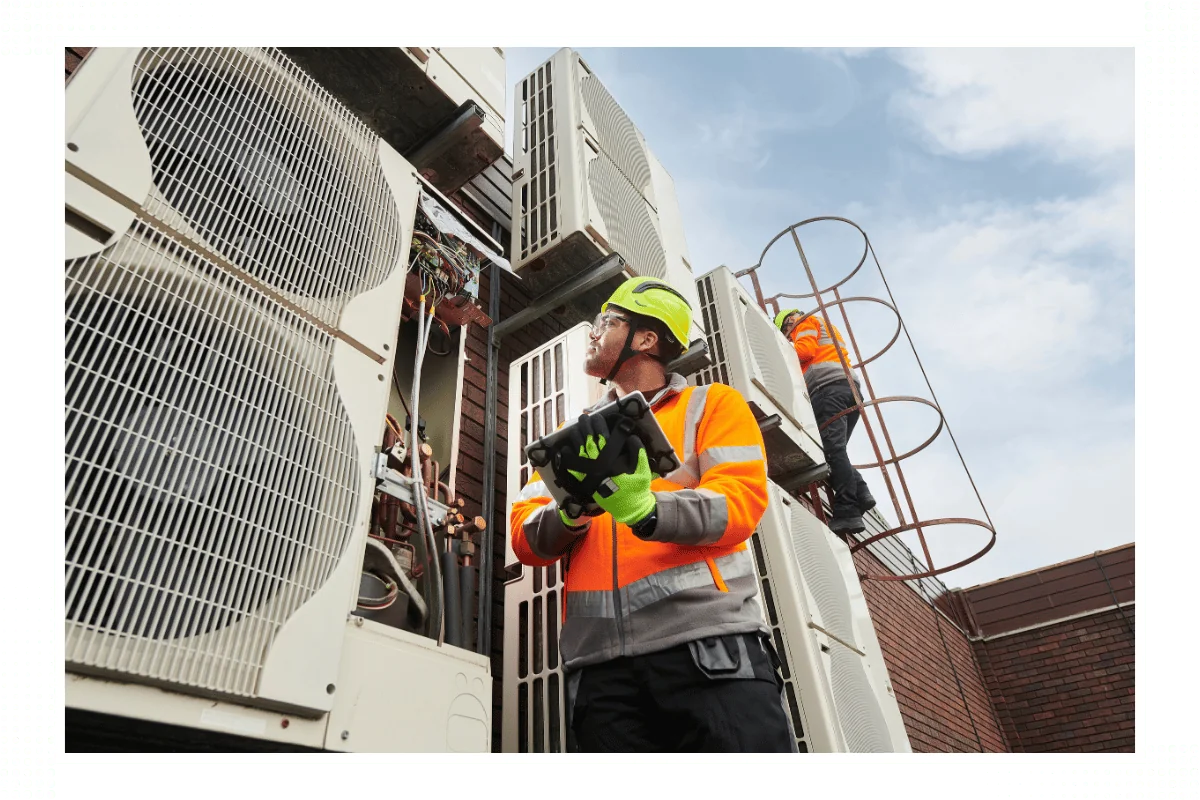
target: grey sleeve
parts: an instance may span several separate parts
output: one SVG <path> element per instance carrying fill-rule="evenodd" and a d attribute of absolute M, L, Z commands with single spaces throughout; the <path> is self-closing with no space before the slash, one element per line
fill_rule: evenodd
<path fill-rule="evenodd" d="M 569 528 L 563 523 L 556 503 L 552 502 L 531 513 L 523 523 L 523 532 L 530 549 L 538 558 L 549 560 L 558 558 L 564 554 L 578 538 L 585 534 L 589 528 L 588 524 L 575 528 Z"/>
<path fill-rule="evenodd" d="M 699 488 L 654 493 L 657 505 L 657 520 L 654 531 L 648 538 L 653 541 L 691 546 L 710 545 L 721 539 L 727 529 L 728 521 L 727 498 L 722 494 L 707 489 Z"/>

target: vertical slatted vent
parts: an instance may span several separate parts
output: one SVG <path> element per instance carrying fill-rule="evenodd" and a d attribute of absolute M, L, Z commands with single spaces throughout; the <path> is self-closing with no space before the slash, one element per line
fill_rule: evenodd
<path fill-rule="evenodd" d="M 709 352 L 713 362 L 711 366 L 696 373 L 694 380 L 695 385 L 705 385 L 714 383 L 731 384 L 727 362 L 725 334 L 714 292 L 714 280 L 712 275 L 707 275 L 696 282 L 700 301 L 700 308 Z"/>
<path fill-rule="evenodd" d="M 526 567 L 521 579 L 505 586 L 505 609 L 516 609 L 516 621 L 507 610 L 504 631 L 505 654 L 516 651 L 517 709 L 504 705 L 504 715 L 517 715 L 516 748 L 507 743 L 504 749 L 522 752 L 564 752 L 566 743 L 564 687 L 559 652 L 559 634 L 563 602 L 563 590 L 559 563 L 548 567 Z M 533 353 L 520 368 L 519 412 L 521 421 L 520 458 L 520 484 L 524 485 L 529 479 L 531 468 L 524 453 L 525 445 L 564 424 L 567 415 L 566 346 L 560 339 Z M 515 679 L 505 671 L 505 684 Z"/>
<path fill-rule="evenodd" d="M 555 90 L 551 63 L 547 62 L 522 82 L 522 109 L 520 120 L 523 152 L 530 153 L 529 166 L 521 190 L 521 257 L 525 258 L 545 247 L 558 238 L 558 186 L 556 164 L 557 147 L 554 104 Z"/>

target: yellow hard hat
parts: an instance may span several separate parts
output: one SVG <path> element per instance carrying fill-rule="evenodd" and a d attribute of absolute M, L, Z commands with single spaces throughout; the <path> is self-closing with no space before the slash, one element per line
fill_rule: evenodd
<path fill-rule="evenodd" d="M 619 286 L 601 308 L 601 313 L 605 312 L 610 304 L 615 305 L 634 313 L 657 319 L 664 323 L 683 351 L 688 351 L 692 312 L 689 302 L 681 293 L 666 283 L 653 277 L 636 277 L 629 279 Z"/>
<path fill-rule="evenodd" d="M 796 313 L 800 313 L 799 309 L 786 309 L 781 311 L 775 316 L 774 323 L 776 328 L 782 331 L 784 323 L 789 315 Z"/>

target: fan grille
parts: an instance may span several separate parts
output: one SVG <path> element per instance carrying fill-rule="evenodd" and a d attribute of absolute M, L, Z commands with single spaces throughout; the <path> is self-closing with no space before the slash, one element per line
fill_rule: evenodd
<path fill-rule="evenodd" d="M 853 575 L 845 575 L 827 538 L 832 535 L 799 505 L 792 507 L 792 542 L 800 569 L 816 603 L 824 627 L 841 641 L 861 647 L 855 632 L 854 613 L 846 583 Z M 850 752 L 891 752 L 893 748 L 884 718 L 869 678 L 866 659 L 838 642 L 830 647 L 830 682 L 839 720 Z"/>
<path fill-rule="evenodd" d="M 329 337 L 228 277 L 179 242 L 164 238 L 138 223 L 106 252 L 66 263 L 65 487 L 66 662 L 77 667 L 129 674 L 236 695 L 254 696 L 263 659 L 279 627 L 327 581 L 347 543 L 359 501 L 355 439 L 335 386 Z"/>
<path fill-rule="evenodd" d="M 591 159 L 588 164 L 588 181 L 599 213 L 605 225 L 609 245 L 624 258 L 629 267 L 638 275 L 667 280 L 665 252 L 648 204 L 616 167 L 613 162 L 602 154 Z"/>
<path fill-rule="evenodd" d="M 354 295 L 380 285 L 399 260 L 404 244 L 399 213 L 377 158 L 377 138 L 278 50 L 251 48 L 148 48 L 140 52 L 134 71 L 131 101 L 150 155 L 157 192 L 145 201 L 148 213 L 204 239 L 205 244 L 258 279 L 296 298 L 298 303 L 330 325 L 336 325 L 341 307 Z"/>
<path fill-rule="evenodd" d="M 756 370 L 769 394 L 779 405 L 790 413 L 796 413 L 795 388 L 786 358 L 795 358 L 794 353 L 790 355 L 780 347 L 782 340 L 777 329 L 756 304 L 743 305 L 747 338 Z"/>
<path fill-rule="evenodd" d="M 646 200 L 650 201 L 651 171 L 644 147 L 636 127 L 598 79 L 588 74 L 582 79 L 580 89 L 583 103 L 595 126 L 594 132 L 601 150 L 611 159 L 622 174 Z"/>

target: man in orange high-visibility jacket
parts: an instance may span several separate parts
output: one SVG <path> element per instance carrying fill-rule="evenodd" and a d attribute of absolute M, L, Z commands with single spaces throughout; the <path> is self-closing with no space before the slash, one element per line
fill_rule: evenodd
<path fill-rule="evenodd" d="M 829 529 L 837 533 L 857 533 L 866 529 L 861 516 L 877 504 L 862 477 L 852 465 L 846 452 L 847 444 L 860 415 L 856 409 L 830 423 L 830 419 L 844 410 L 855 408 L 856 402 L 838 353 L 839 349 L 850 364 L 842 338 L 836 327 L 827 326 L 819 311 L 802 316 L 798 309 L 787 309 L 776 314 L 775 323 L 792 345 L 800 361 L 816 420 L 820 428 L 823 447 L 830 470 L 830 486 L 834 495 Z M 860 384 L 855 376 L 855 386 Z"/>
<path fill-rule="evenodd" d="M 666 284 L 650 278 L 634 278 L 619 286 L 594 323 L 585 357 L 586 372 L 613 385 L 601 403 L 641 390 L 680 460 L 682 466 L 667 476 L 652 476 L 644 449 L 635 443 L 636 467 L 628 461 L 592 496 L 597 516 L 571 519 L 557 505 L 535 472 L 510 510 L 513 549 L 522 563 L 541 567 L 563 559 L 565 574 L 564 613 L 559 646 L 566 672 L 568 728 L 573 747 L 583 751 L 656 752 L 673 751 L 790 752 L 796 745 L 781 703 L 781 682 L 759 602 L 755 567 L 747 544 L 767 506 L 768 496 L 763 438 L 748 404 L 733 388 L 718 384 L 694 387 L 664 367 L 687 348 L 692 311 L 681 295 Z M 583 441 L 579 456 L 597 460 L 606 440 L 597 431 Z"/>

